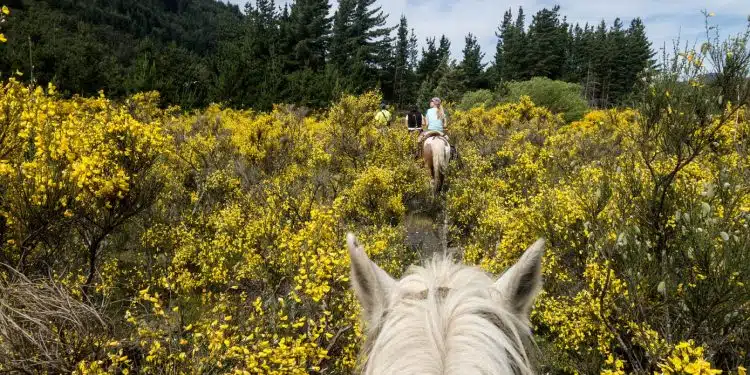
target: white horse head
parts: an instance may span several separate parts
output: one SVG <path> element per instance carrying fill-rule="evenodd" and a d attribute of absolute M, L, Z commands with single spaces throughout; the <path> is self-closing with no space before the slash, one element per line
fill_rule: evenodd
<path fill-rule="evenodd" d="M 533 343 L 529 326 L 529 315 L 534 300 L 541 287 L 541 261 L 544 251 L 544 240 L 540 239 L 527 249 L 519 261 L 496 280 L 478 268 L 453 263 L 448 256 L 436 257 L 424 267 L 412 267 L 401 280 L 395 280 L 369 259 L 352 234 L 348 234 L 347 239 L 351 260 L 351 278 L 353 289 L 363 308 L 367 337 L 362 354 L 364 374 L 410 374 L 533 374 L 532 365 L 527 350 Z"/>

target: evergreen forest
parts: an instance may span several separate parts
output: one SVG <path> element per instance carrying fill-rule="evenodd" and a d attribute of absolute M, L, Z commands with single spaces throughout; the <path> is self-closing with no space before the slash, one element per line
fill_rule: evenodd
<path fill-rule="evenodd" d="M 591 106 L 602 107 L 625 104 L 640 72 L 652 65 L 654 55 L 642 21 L 637 18 L 625 25 L 620 19 L 603 20 L 597 25 L 569 23 L 558 6 L 542 9 L 528 19 L 522 7 L 498 15 L 496 51 L 481 51 L 476 35 L 468 34 L 464 40 L 450 40 L 445 36 L 420 35 L 403 16 L 385 14 L 375 0 L 342 0 L 334 10 L 327 0 L 298 0 L 282 7 L 270 0 L 258 0 L 244 7 L 212 0 L 13 0 L 5 2 L 13 14 L 2 28 L 9 41 L 0 47 L 0 72 L 6 78 L 20 71 L 23 80 L 43 86 L 51 82 L 65 95 L 97 96 L 101 89 L 111 99 L 146 91 L 159 91 L 164 103 L 197 109 L 215 102 L 237 108 L 269 110 L 277 102 L 322 109 L 345 94 L 360 94 L 372 89 L 380 90 L 385 100 L 398 108 L 425 102 L 434 95 L 457 103 L 464 93 L 486 88 L 501 93 L 506 83 L 540 77 L 580 84 L 585 98 Z M 461 56 L 450 56 L 451 43 L 464 43 Z"/>

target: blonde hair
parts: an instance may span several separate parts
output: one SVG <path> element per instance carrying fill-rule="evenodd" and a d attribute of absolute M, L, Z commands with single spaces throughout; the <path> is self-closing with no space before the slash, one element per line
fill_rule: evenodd
<path fill-rule="evenodd" d="M 435 106 L 437 110 L 438 114 L 437 115 L 438 119 L 442 121 L 445 119 L 445 113 L 441 103 L 441 100 L 436 97 L 431 100 L 431 101 Z"/>

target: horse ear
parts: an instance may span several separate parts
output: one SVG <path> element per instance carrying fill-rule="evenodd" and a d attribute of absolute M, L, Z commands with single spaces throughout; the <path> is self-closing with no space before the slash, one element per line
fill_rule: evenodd
<path fill-rule="evenodd" d="M 530 315 L 530 311 L 535 298 L 540 290 L 542 285 L 542 279 L 541 275 L 542 265 L 541 261 L 544 253 L 544 239 L 539 239 L 526 250 L 518 262 L 505 272 L 495 284 L 505 302 L 513 312 L 526 318 Z"/>
<path fill-rule="evenodd" d="M 357 241 L 355 237 L 352 233 L 347 233 L 347 243 L 351 261 L 351 278 L 352 286 L 359 301 L 363 308 L 368 321 L 379 315 L 381 310 L 385 308 L 387 295 L 388 291 L 395 286 L 395 280 L 368 258 L 363 248 Z"/>

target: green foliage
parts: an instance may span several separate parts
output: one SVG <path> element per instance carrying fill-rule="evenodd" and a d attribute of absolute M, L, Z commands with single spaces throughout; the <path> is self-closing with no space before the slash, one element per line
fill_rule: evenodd
<path fill-rule="evenodd" d="M 327 49 L 327 37 L 330 32 L 331 20 L 328 16 L 330 6 L 327 0 L 300 0 L 293 3 L 288 24 L 288 28 L 290 32 L 289 38 L 292 42 L 289 47 L 291 52 L 289 59 L 292 69 L 310 69 L 314 71 L 322 71 L 325 66 L 325 57 Z"/>
<path fill-rule="evenodd" d="M 392 62 L 393 78 L 393 92 L 394 96 L 393 100 L 402 108 L 414 103 L 416 90 L 415 85 L 417 82 L 411 59 L 411 48 L 408 31 L 408 24 L 406 18 L 402 15 L 397 33 L 397 39 L 394 51 L 394 57 Z"/>
<path fill-rule="evenodd" d="M 698 50 L 678 51 L 662 63 L 663 69 L 646 75 L 635 108 L 589 111 L 580 121 L 564 124 L 556 118 L 531 106 L 527 98 L 492 108 L 476 108 L 454 114 L 451 137 L 461 143 L 463 167 L 452 171 L 447 205 L 453 225 L 452 242 L 463 249 L 463 259 L 500 273 L 535 237 L 544 236 L 551 244 L 545 256 L 545 292 L 532 317 L 542 350 L 542 372 L 557 373 L 718 374 L 713 366 L 726 372 L 744 374 L 750 348 L 748 309 L 750 298 L 748 291 L 750 197 L 748 144 L 750 128 L 747 109 L 750 102 L 750 56 L 749 31 L 724 42 L 710 40 Z"/>
<path fill-rule="evenodd" d="M 535 104 L 545 107 L 556 113 L 561 113 L 566 121 L 574 121 L 580 119 L 588 109 L 586 102 L 581 95 L 581 86 L 577 84 L 560 81 L 555 81 L 547 78 L 539 77 L 535 77 L 528 81 L 516 82 L 512 82 L 508 84 L 509 92 L 505 100 L 515 101 L 519 100 L 522 96 L 529 96 Z"/>
<path fill-rule="evenodd" d="M 359 93 L 376 87 L 379 82 L 385 80 L 390 89 L 385 91 L 392 92 L 392 77 L 383 75 L 390 63 L 391 41 L 390 34 L 394 28 L 386 26 L 386 16 L 373 0 L 346 0 L 341 2 L 334 17 L 331 50 L 331 59 L 336 70 L 344 82 L 346 91 Z"/>
<path fill-rule="evenodd" d="M 484 55 L 481 51 L 476 37 L 471 33 L 466 36 L 465 42 L 466 42 L 463 52 L 463 59 L 459 65 L 461 70 L 464 85 L 467 90 L 475 90 L 488 87 L 488 83 L 485 74 L 485 65 L 482 61 Z"/>
<path fill-rule="evenodd" d="M 634 18 L 626 30 L 618 17 L 609 29 L 604 20 L 596 27 L 587 24 L 582 28 L 579 24 L 571 25 L 560 19 L 559 7 L 555 6 L 550 10 L 545 8 L 536 13 L 528 30 L 524 29 L 523 9 L 521 7 L 514 24 L 510 10 L 506 11 L 501 25 L 496 33 L 498 39 L 493 67 L 491 71 L 495 86 L 505 82 L 527 80 L 536 76 L 582 84 L 585 97 L 593 106 L 602 107 L 625 104 L 633 90 L 640 73 L 652 66 L 654 54 L 645 34 L 645 27 L 639 18 Z"/>
<path fill-rule="evenodd" d="M 558 13 L 560 8 L 557 4 L 552 10 L 546 9 L 542 9 L 534 16 L 528 31 L 527 36 L 528 40 L 527 44 L 526 59 L 530 64 L 525 69 L 527 75 L 531 77 L 545 77 L 556 80 L 561 78 L 566 55 L 568 31 L 568 27 L 566 23 L 561 21 Z"/>
<path fill-rule="evenodd" d="M 464 111 L 467 111 L 472 108 L 480 106 L 491 106 L 495 101 L 495 96 L 492 91 L 485 89 L 481 89 L 483 90 L 472 91 L 465 93 L 462 98 L 460 104 L 459 102 L 458 108 Z"/>
<path fill-rule="evenodd" d="M 434 74 L 434 78 L 437 78 L 436 85 L 432 92 L 432 96 L 440 97 L 444 101 L 452 103 L 460 100 L 462 94 L 466 88 L 462 79 L 463 73 L 462 69 L 454 64 L 449 64 L 446 58 L 438 67 Z"/>
<path fill-rule="evenodd" d="M 512 15 L 510 9 L 506 12 L 503 23 L 499 30 L 498 39 L 502 46 L 497 48 L 503 52 L 495 56 L 496 61 L 501 61 L 501 67 L 497 73 L 497 78 L 503 81 L 510 81 L 523 79 L 528 77 L 526 70 L 526 45 L 527 41 L 524 26 L 524 16 L 522 7 L 519 7 L 519 11 L 515 23 L 511 23 Z"/>
<path fill-rule="evenodd" d="M 279 8 L 274 0 L 257 0 L 247 3 L 242 13 L 237 6 L 211 0 L 128 0 L 112 1 L 30 0 L 11 2 L 12 14 L 2 28 L 8 42 L 0 59 L 0 71 L 6 76 L 19 70 L 26 82 L 44 85 L 51 82 L 67 97 L 77 94 L 96 95 L 102 89 L 111 98 L 123 98 L 138 92 L 155 90 L 161 93 L 162 104 L 175 104 L 188 109 L 205 107 L 210 103 L 223 103 L 232 107 L 271 110 L 275 102 L 322 109 L 343 94 L 358 94 L 378 88 L 386 100 L 402 108 L 436 94 L 458 100 L 465 91 L 493 88 L 507 82 L 541 76 L 583 84 L 586 98 L 597 107 L 625 103 L 640 72 L 649 66 L 652 54 L 642 21 L 636 18 L 626 30 L 617 19 L 609 30 L 604 23 L 598 28 L 567 25 L 556 7 L 536 12 L 527 30 L 522 7 L 515 17 L 507 10 L 500 27 L 493 65 L 486 67 L 476 36 L 469 34 L 458 62 L 450 56 L 451 41 L 446 37 L 427 37 L 419 59 L 416 34 L 403 17 L 395 28 L 375 0 L 341 0 L 331 18 L 331 6 L 326 0 L 299 0 Z"/>
<path fill-rule="evenodd" d="M 15 8 L 7 26 L 8 47 L 0 57 L 0 70 L 7 75 L 18 70 L 24 74 L 24 79 L 45 85 L 49 82 L 55 83 L 63 94 L 95 95 L 102 88 L 107 94 L 118 97 L 141 91 L 158 90 L 166 102 L 187 106 L 206 105 L 212 81 L 210 57 L 214 56 L 220 43 L 233 35 L 232 31 L 241 20 L 239 8 L 207 0 L 174 3 L 174 7 L 165 7 L 162 1 L 125 0 L 116 2 L 79 2 L 68 0 L 49 1 L 27 0 Z"/>

